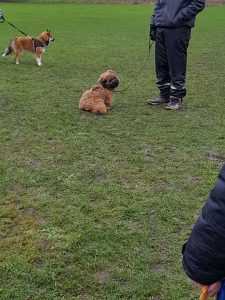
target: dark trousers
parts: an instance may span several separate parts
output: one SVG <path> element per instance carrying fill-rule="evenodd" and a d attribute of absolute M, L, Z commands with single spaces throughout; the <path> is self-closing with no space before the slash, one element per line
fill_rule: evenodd
<path fill-rule="evenodd" d="M 182 98 L 186 95 L 185 82 L 186 76 L 187 54 L 187 50 L 190 38 L 191 32 L 191 28 L 187 27 L 181 27 L 177 28 L 157 28 L 156 35 L 156 58 L 155 56 L 156 67 L 157 85 L 160 91 L 160 95 L 166 97 L 174 96 L 177 97 Z"/>

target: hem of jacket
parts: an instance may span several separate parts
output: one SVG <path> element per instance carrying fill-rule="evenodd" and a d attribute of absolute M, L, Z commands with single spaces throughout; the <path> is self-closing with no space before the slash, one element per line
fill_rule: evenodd
<path fill-rule="evenodd" d="M 185 24 L 181 25 L 171 26 L 173 25 L 169 26 L 163 25 L 155 25 L 155 28 L 164 28 L 173 29 L 185 27 L 189 28 L 193 28 L 194 26 L 195 25 L 192 26 Z"/>

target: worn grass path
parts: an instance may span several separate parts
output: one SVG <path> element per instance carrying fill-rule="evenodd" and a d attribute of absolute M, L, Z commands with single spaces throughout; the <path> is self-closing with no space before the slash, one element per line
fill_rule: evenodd
<path fill-rule="evenodd" d="M 80 94 L 76 90 L 89 88 L 96 80 L 101 72 L 110 69 L 116 69 L 121 79 L 121 88 L 125 87 L 136 74 L 148 51 L 148 23 L 153 7 L 142 5 L 137 5 L 15 4 L 1 3 L 7 19 L 31 35 L 37 35 L 47 28 L 51 29 L 56 39 L 55 43 L 50 45 L 43 59 L 43 67 L 38 68 L 32 55 L 24 53 L 19 66 L 13 65 L 13 57 L 1 58 L 0 101 L 0 249 L 0 299 L 6 300 L 43 299 L 112 300 L 117 299 L 152 300 L 183 300 L 198 299 L 198 294 L 184 275 L 181 265 L 181 248 L 215 180 L 220 167 L 225 160 L 224 78 L 225 74 L 224 8 L 208 8 L 200 15 L 190 43 L 187 83 L 188 93 L 183 110 L 176 113 L 166 111 L 162 108 L 150 108 L 146 103 L 147 98 L 157 93 L 154 82 L 154 63 L 152 54 L 150 65 L 144 71 L 140 80 L 125 94 L 117 94 L 114 107 L 106 117 L 99 117 L 77 110 Z M 1 41 L 0 46 L 2 53 L 10 39 L 18 33 L 5 24 L 0 24 Z"/>

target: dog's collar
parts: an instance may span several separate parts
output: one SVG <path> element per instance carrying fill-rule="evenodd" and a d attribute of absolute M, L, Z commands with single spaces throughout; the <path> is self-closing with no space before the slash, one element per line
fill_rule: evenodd
<path fill-rule="evenodd" d="M 114 89 L 112 88 L 108 88 L 107 86 L 107 88 L 103 86 L 105 90 L 112 91 L 112 93 Z"/>

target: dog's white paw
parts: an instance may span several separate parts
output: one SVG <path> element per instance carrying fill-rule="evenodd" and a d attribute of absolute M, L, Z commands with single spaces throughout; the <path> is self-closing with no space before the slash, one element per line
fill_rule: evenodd
<path fill-rule="evenodd" d="M 41 66 L 42 65 L 41 60 L 42 59 L 38 58 L 36 60 L 38 66 Z"/>

